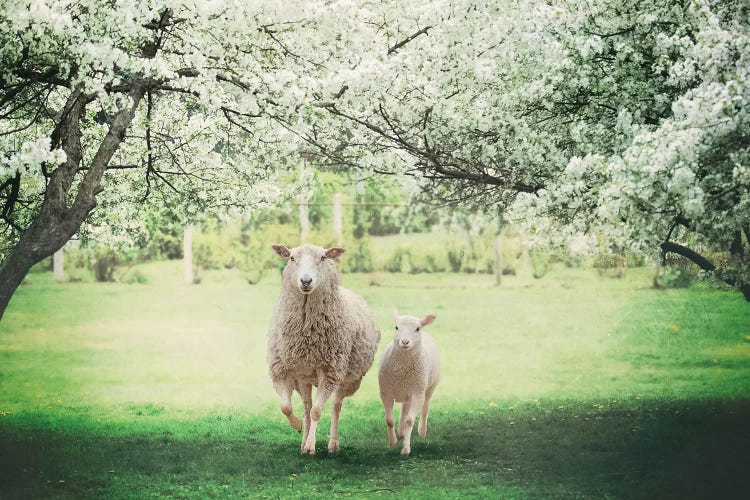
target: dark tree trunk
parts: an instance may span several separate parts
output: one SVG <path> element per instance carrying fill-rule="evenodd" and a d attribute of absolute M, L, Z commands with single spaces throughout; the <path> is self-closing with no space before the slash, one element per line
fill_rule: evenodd
<path fill-rule="evenodd" d="M 28 272 L 34 264 L 34 260 L 25 255 L 23 251 L 19 252 L 20 244 L 16 249 L 6 260 L 0 270 L 0 318 L 1 318 L 14 292 L 23 281 Z"/>
<path fill-rule="evenodd" d="M 75 89 L 68 99 L 59 124 L 52 133 L 52 144 L 61 146 L 67 156 L 66 160 L 52 173 L 39 214 L 21 236 L 20 240 L 0 268 L 0 321 L 13 294 L 33 265 L 54 254 L 75 234 L 96 205 L 96 196 L 101 190 L 101 179 L 112 157 L 125 137 L 125 133 L 145 92 L 145 87 L 141 82 L 135 81 L 130 95 L 132 103 L 131 107 L 120 110 L 116 115 L 109 130 L 102 140 L 85 174 L 79 184 L 72 203 L 68 205 L 71 194 L 70 190 L 75 176 L 81 166 L 82 156 L 80 123 L 85 111 L 85 106 L 89 98 L 81 89 Z"/>

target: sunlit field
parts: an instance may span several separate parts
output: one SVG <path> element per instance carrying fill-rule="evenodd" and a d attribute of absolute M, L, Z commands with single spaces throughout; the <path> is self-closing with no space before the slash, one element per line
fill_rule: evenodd
<path fill-rule="evenodd" d="M 544 279 L 506 277 L 501 288 L 492 287 L 493 276 L 461 274 L 346 274 L 343 282 L 367 298 L 383 333 L 381 348 L 391 339 L 391 308 L 415 315 L 434 313 L 438 318 L 430 330 L 441 348 L 443 379 L 434 396 L 430 430 L 426 441 L 415 436 L 411 457 L 404 459 L 388 447 L 374 367 L 357 394 L 344 402 L 341 425 L 341 454 L 326 453 L 327 417 L 320 424 L 317 457 L 299 457 L 299 437 L 280 412 L 265 368 L 266 333 L 278 291 L 278 275 L 270 272 L 254 287 L 233 271 L 208 272 L 199 286 L 181 285 L 179 261 L 150 263 L 139 267 L 148 284 L 53 283 L 50 274 L 36 273 L 17 291 L 0 329 L 0 497 L 246 497 L 375 496 L 396 494 L 429 497 L 721 497 L 747 489 L 747 451 L 750 447 L 750 309 L 739 294 L 698 286 L 691 289 L 661 291 L 650 288 L 650 269 L 631 269 L 625 279 L 600 278 L 590 269 L 553 268 Z"/>

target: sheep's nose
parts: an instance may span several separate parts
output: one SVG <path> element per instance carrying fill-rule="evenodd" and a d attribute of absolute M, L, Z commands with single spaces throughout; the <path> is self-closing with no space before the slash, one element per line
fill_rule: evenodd
<path fill-rule="evenodd" d="M 300 278 L 300 282 L 303 287 L 309 287 L 313 281 L 312 278 L 307 275 L 304 276 Z"/>
<path fill-rule="evenodd" d="M 407 347 L 409 344 L 410 343 L 409 340 L 405 339 L 402 339 L 400 342 L 402 346 Z"/>

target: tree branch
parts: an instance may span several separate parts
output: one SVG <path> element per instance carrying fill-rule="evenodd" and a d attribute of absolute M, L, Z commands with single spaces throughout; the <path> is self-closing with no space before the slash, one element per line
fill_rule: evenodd
<path fill-rule="evenodd" d="M 674 253 L 682 256 L 686 258 L 697 265 L 702 269 L 710 272 L 716 270 L 716 266 L 708 259 L 694 251 L 680 244 L 668 241 L 666 241 L 661 244 L 661 248 L 664 255 L 668 253 Z"/>
<path fill-rule="evenodd" d="M 432 26 L 427 26 L 423 28 L 397 43 L 388 49 L 387 54 L 389 55 L 395 52 L 419 36 L 423 34 L 428 35 L 428 30 L 432 28 Z"/>

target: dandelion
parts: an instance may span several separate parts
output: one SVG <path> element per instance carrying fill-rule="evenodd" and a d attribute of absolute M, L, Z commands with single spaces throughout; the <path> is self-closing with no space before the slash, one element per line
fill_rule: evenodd
<path fill-rule="evenodd" d="M 676 332 L 676 331 L 680 331 L 680 326 L 676 324 L 673 323 L 668 326 L 668 327 L 671 331 L 672 330 Z"/>
<path fill-rule="evenodd" d="M 490 402 L 489 405 L 490 408 L 496 408 L 499 406 L 494 402 Z"/>

